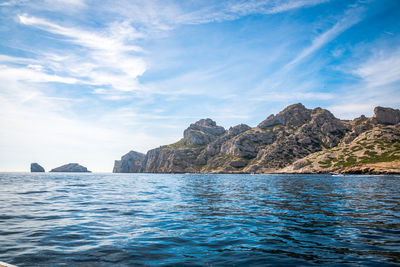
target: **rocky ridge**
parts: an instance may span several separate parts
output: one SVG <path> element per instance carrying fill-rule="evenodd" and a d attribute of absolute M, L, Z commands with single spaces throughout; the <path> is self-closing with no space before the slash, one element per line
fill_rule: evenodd
<path fill-rule="evenodd" d="M 297 172 L 321 172 L 344 171 L 357 164 L 375 164 L 380 162 L 395 161 L 400 149 L 398 131 L 400 127 L 400 111 L 395 109 L 376 107 L 372 119 L 362 116 L 351 121 L 339 120 L 328 110 L 320 108 L 308 109 L 300 103 L 289 106 L 277 114 L 269 116 L 254 128 L 241 124 L 226 130 L 210 119 L 202 119 L 191 125 L 184 131 L 183 139 L 175 143 L 150 150 L 144 155 L 137 157 L 127 156 L 130 152 L 115 163 L 114 172 L 122 172 L 123 169 L 129 172 L 171 173 L 248 173 Z M 358 160 L 354 161 L 350 155 L 346 154 L 346 158 L 350 157 L 346 164 L 340 168 L 341 157 L 346 150 L 356 146 L 357 142 L 366 142 L 366 146 L 370 147 L 369 142 L 382 142 L 380 147 L 366 148 L 365 153 L 375 153 L 384 156 L 368 161 L 360 153 L 352 155 Z M 337 160 L 328 167 L 317 164 L 324 153 L 331 153 L 329 157 Z M 132 166 L 136 168 L 121 168 L 123 166 Z M 389 142 L 391 151 L 384 149 L 389 148 Z M 360 141 L 364 137 L 367 141 Z"/>

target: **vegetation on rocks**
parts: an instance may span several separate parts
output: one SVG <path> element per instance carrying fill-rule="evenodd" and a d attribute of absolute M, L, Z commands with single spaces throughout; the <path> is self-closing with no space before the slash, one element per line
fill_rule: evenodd
<path fill-rule="evenodd" d="M 366 164 L 375 164 L 385 162 L 395 162 L 400 159 L 400 111 L 396 109 L 376 107 L 372 119 L 362 116 L 351 121 L 339 120 L 330 111 L 320 108 L 308 109 L 299 103 L 289 106 L 276 115 L 270 115 L 256 127 L 252 128 L 245 124 L 241 124 L 226 130 L 211 119 L 202 119 L 191 125 L 185 130 L 183 138 L 175 143 L 150 150 L 145 154 L 127 156 L 116 162 L 115 172 L 121 172 L 120 166 L 136 166 L 131 168 L 125 168 L 128 172 L 207 173 L 269 173 L 273 172 L 288 173 L 320 173 L 356 171 L 357 166 L 363 169 L 363 173 L 374 173 L 374 167 L 363 168 Z M 391 173 L 396 173 L 396 166 L 379 164 L 380 174 L 388 166 Z M 130 163 L 124 165 L 124 161 Z"/>

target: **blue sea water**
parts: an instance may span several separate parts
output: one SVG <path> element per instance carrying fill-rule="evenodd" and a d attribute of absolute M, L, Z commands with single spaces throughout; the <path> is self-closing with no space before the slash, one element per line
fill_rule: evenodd
<path fill-rule="evenodd" d="M 157 266 L 161 265 L 214 266 L 332 265 L 343 266 L 365 265 L 394 266 L 400 264 L 400 176 L 344 176 L 336 177 L 328 175 L 264 175 L 136 174 L 0 173 L 0 260 L 20 266 Z"/>

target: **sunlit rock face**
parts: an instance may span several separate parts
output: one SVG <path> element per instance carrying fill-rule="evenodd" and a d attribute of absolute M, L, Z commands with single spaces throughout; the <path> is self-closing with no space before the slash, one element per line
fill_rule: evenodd
<path fill-rule="evenodd" d="M 305 106 L 300 103 L 294 104 L 287 107 L 276 115 L 271 115 L 266 119 L 258 125 L 259 128 L 264 129 L 268 127 L 279 125 L 292 126 L 297 126 L 305 123 L 311 119 L 311 114 L 310 110 L 306 109 Z"/>
<path fill-rule="evenodd" d="M 375 108 L 375 114 L 371 119 L 363 116 L 350 121 L 337 119 L 329 110 L 320 108 L 308 109 L 303 104 L 299 103 L 288 106 L 278 114 L 270 116 L 253 128 L 243 123 L 226 130 L 211 119 L 202 119 L 192 124 L 184 131 L 183 138 L 176 143 L 149 150 L 146 155 L 139 155 L 132 151 L 126 155 L 119 161 L 115 161 L 114 171 L 140 172 L 163 173 L 259 173 L 278 172 L 294 163 L 296 169 L 301 169 L 310 163 L 302 159 L 315 153 L 335 148 L 353 142 L 357 137 L 379 125 L 399 125 L 400 119 L 399 110 L 379 107 Z"/>
<path fill-rule="evenodd" d="M 121 160 L 116 160 L 114 166 L 113 172 L 116 173 L 135 173 L 142 172 L 142 166 L 145 156 L 145 154 L 134 151 L 131 151 L 121 157 Z"/>
<path fill-rule="evenodd" d="M 202 119 L 191 125 L 184 131 L 184 138 L 187 144 L 198 145 L 204 145 L 209 143 L 215 140 L 220 136 L 225 133 L 225 128 L 216 125 L 216 122 L 208 118 L 206 119 Z"/>
<path fill-rule="evenodd" d="M 400 110 L 396 109 L 381 107 L 376 107 L 374 110 L 374 114 L 373 118 L 376 123 L 381 124 L 390 125 L 394 125 L 400 123 Z"/>

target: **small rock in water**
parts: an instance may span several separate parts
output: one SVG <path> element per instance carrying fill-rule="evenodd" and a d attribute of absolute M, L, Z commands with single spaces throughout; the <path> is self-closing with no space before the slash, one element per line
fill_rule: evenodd
<path fill-rule="evenodd" d="M 64 165 L 51 170 L 50 172 L 89 172 L 86 167 L 82 166 L 77 163 L 71 163 Z"/>
<path fill-rule="evenodd" d="M 31 172 L 45 172 L 45 169 L 37 163 L 31 163 L 31 167 L 30 168 Z"/>

